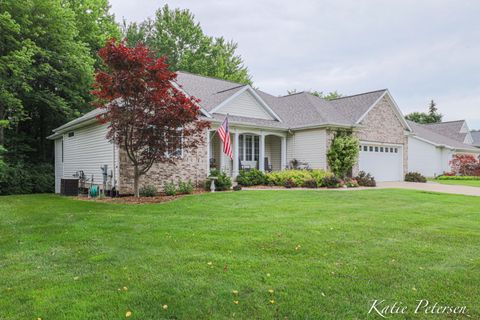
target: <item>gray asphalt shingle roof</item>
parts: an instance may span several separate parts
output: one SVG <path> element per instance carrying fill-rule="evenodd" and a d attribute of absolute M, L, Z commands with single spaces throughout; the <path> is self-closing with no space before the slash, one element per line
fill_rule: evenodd
<path fill-rule="evenodd" d="M 298 128 L 316 125 L 323 125 L 332 124 L 346 126 L 354 126 L 360 118 L 387 90 L 382 90 L 345 97 L 330 101 L 323 99 L 306 92 L 299 93 L 278 97 L 271 95 L 260 90 L 254 90 L 275 113 L 283 120 L 281 125 L 271 125 L 275 127 L 292 128 Z M 181 86 L 185 92 L 200 99 L 200 105 L 208 111 L 213 109 L 226 99 L 242 89 L 244 85 L 218 79 L 206 77 L 180 71 L 178 73 L 177 81 Z M 253 124 L 257 124 L 259 120 L 251 118 L 245 118 L 243 122 L 249 122 Z"/>
<path fill-rule="evenodd" d="M 471 133 L 473 140 L 473 145 L 478 146 L 476 147 L 480 147 L 480 131 L 471 131 Z"/>
<path fill-rule="evenodd" d="M 468 145 L 446 136 L 440 134 L 435 131 L 433 131 L 431 126 L 417 123 L 411 121 L 407 121 L 412 129 L 414 134 L 421 138 L 433 143 L 439 145 L 450 147 L 456 149 L 478 151 L 474 146 Z"/>
<path fill-rule="evenodd" d="M 457 120 L 459 121 L 440 122 L 442 123 L 426 124 L 426 126 L 432 131 L 460 142 L 464 142 L 466 137 L 467 133 L 460 133 L 461 129 L 465 125 L 465 120 Z"/>

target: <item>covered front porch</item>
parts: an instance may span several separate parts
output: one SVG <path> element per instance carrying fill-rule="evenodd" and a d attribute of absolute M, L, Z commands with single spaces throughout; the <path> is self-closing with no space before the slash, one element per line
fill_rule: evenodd
<path fill-rule="evenodd" d="M 238 174 L 240 170 L 246 170 L 257 169 L 265 172 L 278 171 L 287 168 L 286 133 L 279 131 L 275 131 L 246 129 L 231 127 L 230 132 L 232 147 L 233 160 L 223 153 L 223 143 L 214 129 L 210 130 L 207 135 L 209 170 L 218 169 L 235 178 Z"/>

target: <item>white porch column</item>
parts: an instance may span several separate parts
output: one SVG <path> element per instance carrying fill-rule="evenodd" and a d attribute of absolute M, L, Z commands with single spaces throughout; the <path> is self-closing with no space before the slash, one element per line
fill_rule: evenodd
<path fill-rule="evenodd" d="M 259 137 L 259 170 L 263 172 L 265 169 L 264 163 L 265 153 L 265 136 L 263 132 L 262 132 Z"/>
<path fill-rule="evenodd" d="M 210 134 L 210 130 L 207 130 L 206 138 L 207 152 L 207 176 L 210 176 L 210 165 L 211 151 Z"/>
<path fill-rule="evenodd" d="M 223 150 L 224 148 L 224 144 L 222 140 L 220 139 L 219 138 L 220 151 L 219 168 L 220 171 L 223 172 L 225 171 L 225 159 Z"/>
<path fill-rule="evenodd" d="M 234 179 L 236 178 L 239 173 L 239 134 L 236 129 L 234 133 L 233 152 L 233 170 L 232 174 Z"/>
<path fill-rule="evenodd" d="M 279 170 L 285 170 L 287 165 L 287 152 L 286 137 L 281 137 L 281 169 Z"/>

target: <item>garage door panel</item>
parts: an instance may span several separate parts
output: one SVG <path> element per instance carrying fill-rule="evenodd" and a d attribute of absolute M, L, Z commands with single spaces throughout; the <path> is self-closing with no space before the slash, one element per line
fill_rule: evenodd
<path fill-rule="evenodd" d="M 361 143 L 361 148 L 359 160 L 359 169 L 373 175 L 377 181 L 401 181 L 403 176 L 402 149 L 400 146 L 388 145 L 376 145 L 365 143 Z"/>

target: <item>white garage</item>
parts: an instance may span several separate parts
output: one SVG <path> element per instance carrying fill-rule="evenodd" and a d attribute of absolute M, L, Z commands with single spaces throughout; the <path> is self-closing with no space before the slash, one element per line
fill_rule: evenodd
<path fill-rule="evenodd" d="M 403 181 L 403 151 L 402 146 L 395 145 L 371 144 L 364 142 L 366 143 L 361 143 L 359 161 L 359 167 L 360 171 L 364 171 L 374 176 L 377 181 Z"/>

